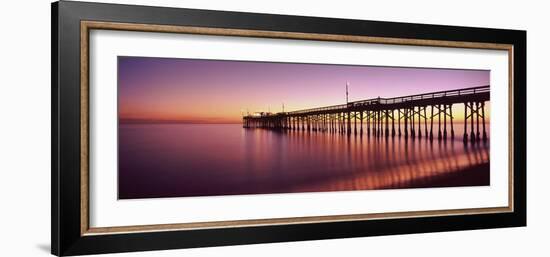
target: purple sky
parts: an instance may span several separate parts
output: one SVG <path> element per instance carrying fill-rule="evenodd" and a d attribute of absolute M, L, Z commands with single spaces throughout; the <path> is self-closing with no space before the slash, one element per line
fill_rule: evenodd
<path fill-rule="evenodd" d="M 345 83 L 349 82 L 350 101 L 379 97 L 391 97 L 476 86 L 488 85 L 490 80 L 490 72 L 486 70 L 464 70 L 359 66 L 279 63 L 162 58 L 140 57 L 119 57 L 118 62 L 119 114 L 121 119 L 165 120 L 178 120 L 192 122 L 223 123 L 228 122 L 240 122 L 242 112 L 270 111 L 275 112 L 281 111 L 283 102 L 287 111 L 345 103 Z"/>

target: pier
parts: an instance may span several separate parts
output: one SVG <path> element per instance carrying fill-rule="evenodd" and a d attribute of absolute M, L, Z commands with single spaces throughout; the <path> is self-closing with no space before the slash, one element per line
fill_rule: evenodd
<path fill-rule="evenodd" d="M 440 140 L 455 139 L 452 105 L 457 104 L 464 104 L 463 143 L 487 141 L 487 135 L 485 121 L 485 103 L 490 100 L 490 85 L 460 89 L 435 92 L 389 98 L 376 98 L 351 102 L 344 104 L 278 113 L 262 113 L 243 116 L 243 128 L 254 128 L 324 132 L 360 135 L 361 136 L 386 137 L 425 138 L 431 141 L 435 139 Z"/>

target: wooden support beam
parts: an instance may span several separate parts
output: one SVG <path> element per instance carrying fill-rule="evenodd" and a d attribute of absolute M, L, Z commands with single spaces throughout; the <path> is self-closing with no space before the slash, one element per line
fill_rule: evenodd
<path fill-rule="evenodd" d="M 438 140 L 441 140 L 442 139 L 441 122 L 441 105 L 438 105 Z"/>
<path fill-rule="evenodd" d="M 481 109 L 482 107 L 482 115 L 483 121 L 482 119 L 483 129 L 483 142 L 486 142 L 488 138 L 487 137 L 485 121 L 485 102 L 482 102 Z"/>
<path fill-rule="evenodd" d="M 347 128 L 348 134 L 351 134 L 351 116 L 349 110 L 348 113 L 348 126 Z"/>
<path fill-rule="evenodd" d="M 412 116 L 411 123 L 411 136 L 413 139 L 415 135 L 414 130 L 414 115 L 415 115 L 414 111 L 414 107 L 412 107 L 411 116 Z"/>
<path fill-rule="evenodd" d="M 474 103 L 472 102 L 471 101 L 469 105 L 470 109 L 470 119 L 471 123 L 470 140 L 473 144 L 474 143 L 476 139 L 475 140 L 474 125 Z"/>
<path fill-rule="evenodd" d="M 434 107 L 432 104 L 431 106 L 430 123 L 430 133 L 429 138 L 432 142 L 433 138 L 433 125 L 434 111 Z"/>
<path fill-rule="evenodd" d="M 407 138 L 408 138 L 408 121 L 409 123 L 408 118 L 408 108 L 404 108 L 403 110 L 404 114 L 404 137 Z"/>
<path fill-rule="evenodd" d="M 363 133 L 363 111 L 360 111 L 360 134 L 362 137 Z"/>
<path fill-rule="evenodd" d="M 478 102 L 476 102 L 476 141 L 480 141 L 481 137 L 480 130 L 479 117 L 480 119 L 480 105 L 482 105 Z"/>
<path fill-rule="evenodd" d="M 385 137 L 388 137 L 389 135 L 389 119 L 388 110 L 384 110 L 385 116 L 385 127 L 384 131 L 385 133 Z"/>
<path fill-rule="evenodd" d="M 443 139 L 446 140 L 447 140 L 447 113 L 448 105 L 445 104 L 444 107 L 444 122 L 443 135 Z"/>
<path fill-rule="evenodd" d="M 395 123 L 394 110 L 391 110 L 391 115 L 392 123 L 391 127 L 392 125 L 392 130 L 391 134 L 393 138 L 395 135 Z"/>
<path fill-rule="evenodd" d="M 467 123 L 468 123 L 468 104 L 466 101 L 464 104 L 464 121 L 463 142 L 466 143 L 468 142 Z"/>
<path fill-rule="evenodd" d="M 422 136 L 421 129 L 421 122 L 422 118 L 421 113 L 421 108 L 423 107 L 419 106 L 417 111 L 418 117 L 418 130 L 417 128 L 418 133 L 418 137 L 420 140 Z"/>

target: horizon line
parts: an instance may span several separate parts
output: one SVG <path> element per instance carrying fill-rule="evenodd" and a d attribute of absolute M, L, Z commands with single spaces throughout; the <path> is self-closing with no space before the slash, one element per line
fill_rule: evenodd
<path fill-rule="evenodd" d="M 169 120 L 147 119 L 136 119 L 118 118 L 118 123 L 121 124 L 242 124 L 242 120 L 236 121 L 215 121 L 193 120 Z"/>

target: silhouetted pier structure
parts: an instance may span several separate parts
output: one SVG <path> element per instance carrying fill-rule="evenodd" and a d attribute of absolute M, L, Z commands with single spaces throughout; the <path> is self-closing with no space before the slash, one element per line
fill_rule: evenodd
<path fill-rule="evenodd" d="M 453 121 L 454 117 L 452 108 L 453 104 L 464 104 L 464 130 L 463 139 L 465 143 L 469 141 L 474 142 L 487 139 L 487 134 L 485 126 L 485 102 L 490 101 L 490 86 L 474 87 L 390 98 L 379 98 L 350 102 L 346 104 L 271 114 L 265 113 L 243 116 L 243 128 L 259 128 L 289 130 L 316 131 L 383 137 L 403 136 L 407 138 L 425 137 L 430 140 L 434 140 L 434 135 L 439 140 L 454 139 L 455 134 Z"/>

